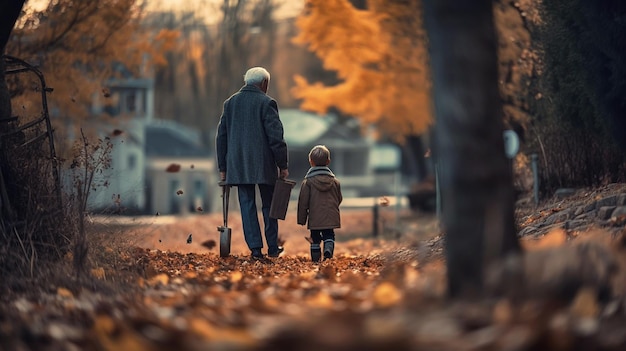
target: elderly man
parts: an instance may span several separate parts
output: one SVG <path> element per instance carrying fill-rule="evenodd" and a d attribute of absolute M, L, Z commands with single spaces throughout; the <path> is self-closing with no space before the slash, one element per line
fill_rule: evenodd
<path fill-rule="evenodd" d="M 262 258 L 263 244 L 256 206 L 256 187 L 258 186 L 261 198 L 266 242 L 268 247 L 268 256 L 277 258 L 284 249 L 278 245 L 278 221 L 269 215 L 276 178 L 288 178 L 288 153 L 283 134 L 283 126 L 280 120 L 276 101 L 267 94 L 270 78 L 269 72 L 261 67 L 252 67 L 244 75 L 245 85 L 225 101 L 216 136 L 216 147 L 218 168 L 221 180 L 229 185 L 237 186 L 245 240 L 255 259 Z"/>

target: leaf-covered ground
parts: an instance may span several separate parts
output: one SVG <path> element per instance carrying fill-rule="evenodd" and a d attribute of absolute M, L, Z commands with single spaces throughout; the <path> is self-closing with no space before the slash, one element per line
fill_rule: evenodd
<path fill-rule="evenodd" d="M 162 216 L 140 219 L 94 219 L 93 245 L 88 273 L 79 284 L 71 274 L 64 279 L 41 278 L 38 283 L 11 282 L 0 307 L 0 350 L 418 350 L 620 350 L 626 346 L 623 295 L 617 294 L 605 301 L 598 301 L 593 285 L 576 290 L 573 300 L 493 298 L 453 303 L 444 298 L 445 284 L 441 234 L 435 217 L 385 208 L 381 211 L 380 236 L 374 239 L 371 210 L 346 211 L 342 212 L 343 228 L 337 232 L 336 256 L 319 264 L 309 261 L 307 230 L 292 223 L 292 212 L 279 227 L 287 251 L 279 258 L 252 261 L 244 244 L 237 215 L 232 215 L 229 224 L 233 229 L 232 256 L 219 258 L 217 244 L 221 215 L 200 215 L 176 220 Z M 547 234 L 537 247 L 545 249 L 564 246 L 564 233 L 556 231 Z M 620 254 L 609 245 L 606 252 Z M 189 245 L 186 240 L 190 233 L 193 239 Z M 554 251 L 552 257 L 566 256 Z M 560 261 L 547 261 L 558 266 Z"/>

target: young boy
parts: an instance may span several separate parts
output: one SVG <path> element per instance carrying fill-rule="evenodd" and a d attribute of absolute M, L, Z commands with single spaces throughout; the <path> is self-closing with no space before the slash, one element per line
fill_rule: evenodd
<path fill-rule="evenodd" d="M 311 235 L 308 239 L 311 244 L 310 249 L 312 261 L 316 262 L 321 259 L 321 242 L 324 241 L 324 259 L 332 258 L 334 253 L 335 228 L 340 228 L 340 213 L 339 206 L 342 201 L 340 184 L 328 166 L 330 162 L 330 151 L 325 145 L 317 145 L 310 150 L 309 157 L 310 167 L 302 183 L 299 195 L 298 204 L 297 221 L 299 225 L 306 225 L 308 216 L 308 225 Z"/>

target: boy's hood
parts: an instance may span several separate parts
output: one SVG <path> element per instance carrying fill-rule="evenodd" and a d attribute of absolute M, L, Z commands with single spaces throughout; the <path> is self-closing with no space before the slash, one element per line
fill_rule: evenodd
<path fill-rule="evenodd" d="M 319 191 L 324 192 L 328 191 L 333 188 L 334 181 L 334 177 L 329 175 L 317 175 L 319 176 L 312 177 L 307 179 L 308 182 Z"/>
<path fill-rule="evenodd" d="M 328 166 L 312 166 L 307 172 L 304 178 L 308 178 L 323 174 L 325 175 L 329 175 L 334 177 L 334 175 Z"/>

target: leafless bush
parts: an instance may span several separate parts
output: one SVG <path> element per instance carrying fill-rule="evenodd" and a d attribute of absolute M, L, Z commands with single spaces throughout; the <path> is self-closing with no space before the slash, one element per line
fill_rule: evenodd
<path fill-rule="evenodd" d="M 110 165 L 110 154 L 112 146 L 108 138 L 90 141 L 82 133 L 76 143 L 71 157 L 72 167 L 65 178 L 60 174 L 59 165 L 62 161 L 56 157 L 51 124 L 47 108 L 47 94 L 54 91 L 46 86 L 43 76 L 36 68 L 18 59 L 12 58 L 10 69 L 13 73 L 5 78 L 11 95 L 12 110 L 17 116 L 0 121 L 0 212 L 0 282 L 0 289 L 10 291 L 14 288 L 28 291 L 25 285 L 45 287 L 51 279 L 72 281 L 80 284 L 103 280 L 100 274 L 84 275 L 90 263 L 89 252 L 97 252 L 95 264 L 111 252 L 103 249 L 105 241 L 98 236 L 90 237 L 92 229 L 88 223 L 87 206 L 90 193 L 99 186 L 106 186 L 106 179 L 99 177 Z M 109 235 L 106 239 L 119 240 L 120 235 Z"/>
<path fill-rule="evenodd" d="M 2 219 L 0 242 L 0 277 L 9 274 L 21 276 L 33 276 L 36 268 L 41 260 L 55 260 L 61 258 L 68 251 L 71 234 L 67 227 L 66 217 L 60 196 L 59 182 L 55 177 L 56 160 L 50 158 L 45 143 L 24 145 L 24 140 L 30 140 L 28 133 L 16 133 L 12 138 L 3 138 L 4 149 L 2 150 L 3 178 L 7 195 L 11 202 L 4 204 L 5 215 Z"/>
<path fill-rule="evenodd" d="M 108 138 L 91 141 L 87 138 L 81 128 L 81 138 L 75 142 L 73 149 L 74 158 L 70 167 L 74 170 L 72 186 L 75 191 L 72 193 L 73 201 L 69 211 L 75 213 L 76 219 L 76 228 L 74 238 L 72 245 L 73 265 L 76 276 L 79 277 L 85 272 L 85 266 L 89 250 L 87 236 L 87 232 L 85 227 L 90 193 L 94 192 L 99 187 L 107 185 L 105 180 L 98 176 L 105 170 L 110 167 L 111 161 L 110 155 L 112 148 L 112 144 Z"/>

